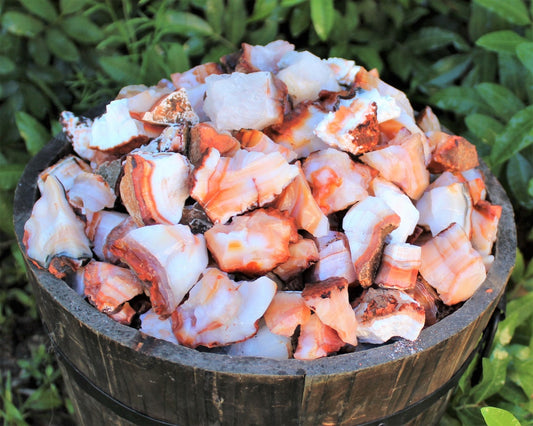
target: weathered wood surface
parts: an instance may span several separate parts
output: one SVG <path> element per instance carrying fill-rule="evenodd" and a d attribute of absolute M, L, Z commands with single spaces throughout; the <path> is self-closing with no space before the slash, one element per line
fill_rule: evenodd
<path fill-rule="evenodd" d="M 486 280 L 474 296 L 455 312 L 438 323 L 422 331 L 418 340 L 412 343 L 402 341 L 366 350 L 313 361 L 260 359 L 203 353 L 152 338 L 134 329 L 115 322 L 89 305 L 62 281 L 28 263 L 28 272 L 43 322 L 63 354 L 96 386 L 124 404 L 153 418 L 180 425 L 245 425 L 306 425 L 329 424 L 353 425 L 368 422 L 388 416 L 422 399 L 445 384 L 461 366 L 476 346 L 503 292 L 515 261 L 516 235 L 512 209 L 503 188 L 485 168 L 491 201 L 504 207 L 495 252 L 496 258 Z M 28 165 L 17 188 L 14 207 L 14 219 L 17 238 L 22 248 L 23 227 L 38 196 L 36 178 L 39 172 L 70 151 L 66 140 L 62 136 L 51 141 Z M 86 394 L 69 376 L 69 372 L 62 366 L 80 424 L 130 424 Z M 410 423 L 427 425 L 437 421 L 446 406 L 449 394 L 425 412 Z"/>

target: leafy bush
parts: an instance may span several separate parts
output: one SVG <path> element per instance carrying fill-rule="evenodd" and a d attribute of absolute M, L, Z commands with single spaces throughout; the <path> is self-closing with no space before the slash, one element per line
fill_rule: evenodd
<path fill-rule="evenodd" d="M 17 287 L 23 287 L 23 266 L 14 244 L 11 216 L 13 191 L 25 164 L 58 129 L 57 116 L 64 109 L 80 113 L 113 97 L 121 86 L 138 83 L 153 84 L 160 79 L 239 49 L 241 42 L 264 44 L 279 38 L 291 40 L 299 49 L 307 49 L 322 57 L 333 56 L 352 58 L 369 69 L 376 68 L 385 80 L 405 91 L 418 110 L 429 103 L 436 111 L 445 126 L 475 143 L 484 159 L 506 187 L 515 207 L 520 236 L 529 234 L 533 216 L 533 6 L 531 0 L 357 0 L 256 0 L 252 2 L 241 0 L 127 0 L 102 2 L 94 0 L 6 0 L 0 3 L 0 118 L 0 228 L 3 269 L 16 271 L 14 280 L 2 281 L 2 320 L 15 313 L 9 306 L 25 299 Z M 444 423 L 451 424 L 513 424 L 512 417 L 528 423 L 533 419 L 531 363 L 533 317 L 526 313 L 531 298 L 533 270 L 530 239 L 521 237 L 519 259 L 508 298 L 507 320 L 500 326 L 491 356 L 483 361 L 483 375 L 480 383 L 472 385 L 467 374 L 462 380 Z"/>
<path fill-rule="evenodd" d="M 57 384 L 61 372 L 55 365 L 53 356 L 46 348 L 44 343 L 31 348 L 31 356 L 18 362 L 21 371 L 16 377 L 12 377 L 9 370 L 4 378 L 0 376 L 0 398 L 3 403 L 3 407 L 0 411 L 0 417 L 5 425 L 27 426 L 31 424 L 46 424 L 50 416 L 46 414 L 57 410 L 65 405 L 71 406 L 62 396 Z M 56 417 L 64 421 L 68 419 L 65 412 Z"/>
<path fill-rule="evenodd" d="M 482 359 L 483 375 L 479 383 L 472 385 L 471 380 L 472 370 L 476 364 L 472 364 L 461 380 L 442 424 L 447 425 L 463 424 L 468 425 L 482 424 L 495 425 L 501 424 L 510 425 L 520 425 L 519 419 L 526 424 L 530 424 L 532 419 L 531 395 L 533 394 L 533 356 L 533 314 L 531 307 L 533 300 L 533 260 L 526 264 L 519 251 L 517 264 L 512 276 L 507 296 L 510 300 L 507 305 L 505 318 L 499 325 L 490 356 Z"/>
<path fill-rule="evenodd" d="M 463 120 L 467 130 L 466 135 L 477 144 L 478 148 L 493 171 L 507 187 L 515 205 L 529 211 L 533 209 L 533 152 L 531 148 L 533 141 L 533 38 L 531 38 L 531 17 L 532 11 L 527 9 L 526 3 L 520 0 L 504 2 L 496 2 L 485 0 L 475 0 L 469 18 L 469 57 L 479 62 L 459 73 L 454 83 L 430 95 L 430 102 L 437 107 L 454 112 L 455 116 Z"/>

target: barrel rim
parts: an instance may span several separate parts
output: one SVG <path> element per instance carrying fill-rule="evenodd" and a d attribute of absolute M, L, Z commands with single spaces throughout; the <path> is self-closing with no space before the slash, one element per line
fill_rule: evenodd
<path fill-rule="evenodd" d="M 30 161 L 26 166 L 15 191 L 13 217 L 17 241 L 26 262 L 29 273 L 33 274 L 39 285 L 76 318 L 93 332 L 110 339 L 119 344 L 150 357 L 156 357 L 165 362 L 180 364 L 196 368 L 232 374 L 246 374 L 274 376 L 304 375 L 308 376 L 350 373 L 408 357 L 415 356 L 445 342 L 468 327 L 487 310 L 493 311 L 503 294 L 515 262 L 517 241 L 513 209 L 505 190 L 482 161 L 480 167 L 485 176 L 485 180 L 491 202 L 503 206 L 494 253 L 495 259 L 486 279 L 473 296 L 454 312 L 433 325 L 422 330 L 418 339 L 412 342 L 401 339 L 388 344 L 349 353 L 311 360 L 279 360 L 266 358 L 234 356 L 198 351 L 149 336 L 134 328 L 118 323 L 99 311 L 88 303 L 62 280 L 45 271 L 38 268 L 27 258 L 23 244 L 24 225 L 30 216 L 34 203 L 38 197 L 37 176 L 44 169 L 72 151 L 71 146 L 63 132 L 48 142 Z"/>

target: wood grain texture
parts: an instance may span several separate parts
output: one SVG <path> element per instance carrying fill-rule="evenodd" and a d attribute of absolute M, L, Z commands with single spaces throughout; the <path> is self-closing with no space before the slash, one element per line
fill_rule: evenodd
<path fill-rule="evenodd" d="M 178 425 L 306 425 L 329 424 L 352 425 L 368 422 L 390 415 L 422 399 L 445 384 L 462 365 L 476 346 L 504 290 L 515 261 L 516 235 L 512 208 L 503 189 L 493 176 L 484 168 L 492 202 L 504 206 L 495 251 L 496 259 L 483 285 L 461 308 L 436 324 L 423 330 L 416 342 L 398 341 L 379 347 L 312 361 L 263 359 L 204 353 L 152 338 L 132 328 L 119 324 L 93 308 L 63 282 L 27 261 L 27 269 L 42 320 L 61 351 L 94 385 L 131 408 L 154 418 Z M 14 221 L 18 241 L 22 251 L 23 228 L 38 194 L 36 179 L 39 172 L 69 152 L 69 146 L 64 136 L 53 139 L 28 165 L 15 192 Z M 75 407 L 80 424 L 132 425 L 83 391 L 62 366 L 70 397 Z M 428 410 L 410 421 L 414 425 L 425 425 L 437 422 L 446 406 L 450 392 Z"/>

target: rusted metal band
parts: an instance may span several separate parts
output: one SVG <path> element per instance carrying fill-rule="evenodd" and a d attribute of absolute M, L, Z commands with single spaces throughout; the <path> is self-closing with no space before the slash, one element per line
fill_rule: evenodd
<path fill-rule="evenodd" d="M 480 377 L 481 359 L 488 355 L 499 321 L 504 318 L 505 300 L 503 296 L 499 304 L 490 319 L 477 346 L 469 355 L 463 364 L 445 384 L 424 398 L 395 413 L 371 422 L 360 424 L 360 426 L 393 426 L 407 423 L 433 405 L 457 385 L 461 377 L 478 353 L 480 356 L 472 377 L 474 384 Z M 90 396 L 122 418 L 138 425 L 155 426 L 176 426 L 176 424 L 156 419 L 130 407 L 124 404 L 97 386 L 79 370 L 61 350 L 47 329 L 51 345 L 64 367 L 68 370 L 69 375 L 77 384 L 83 390 Z"/>

